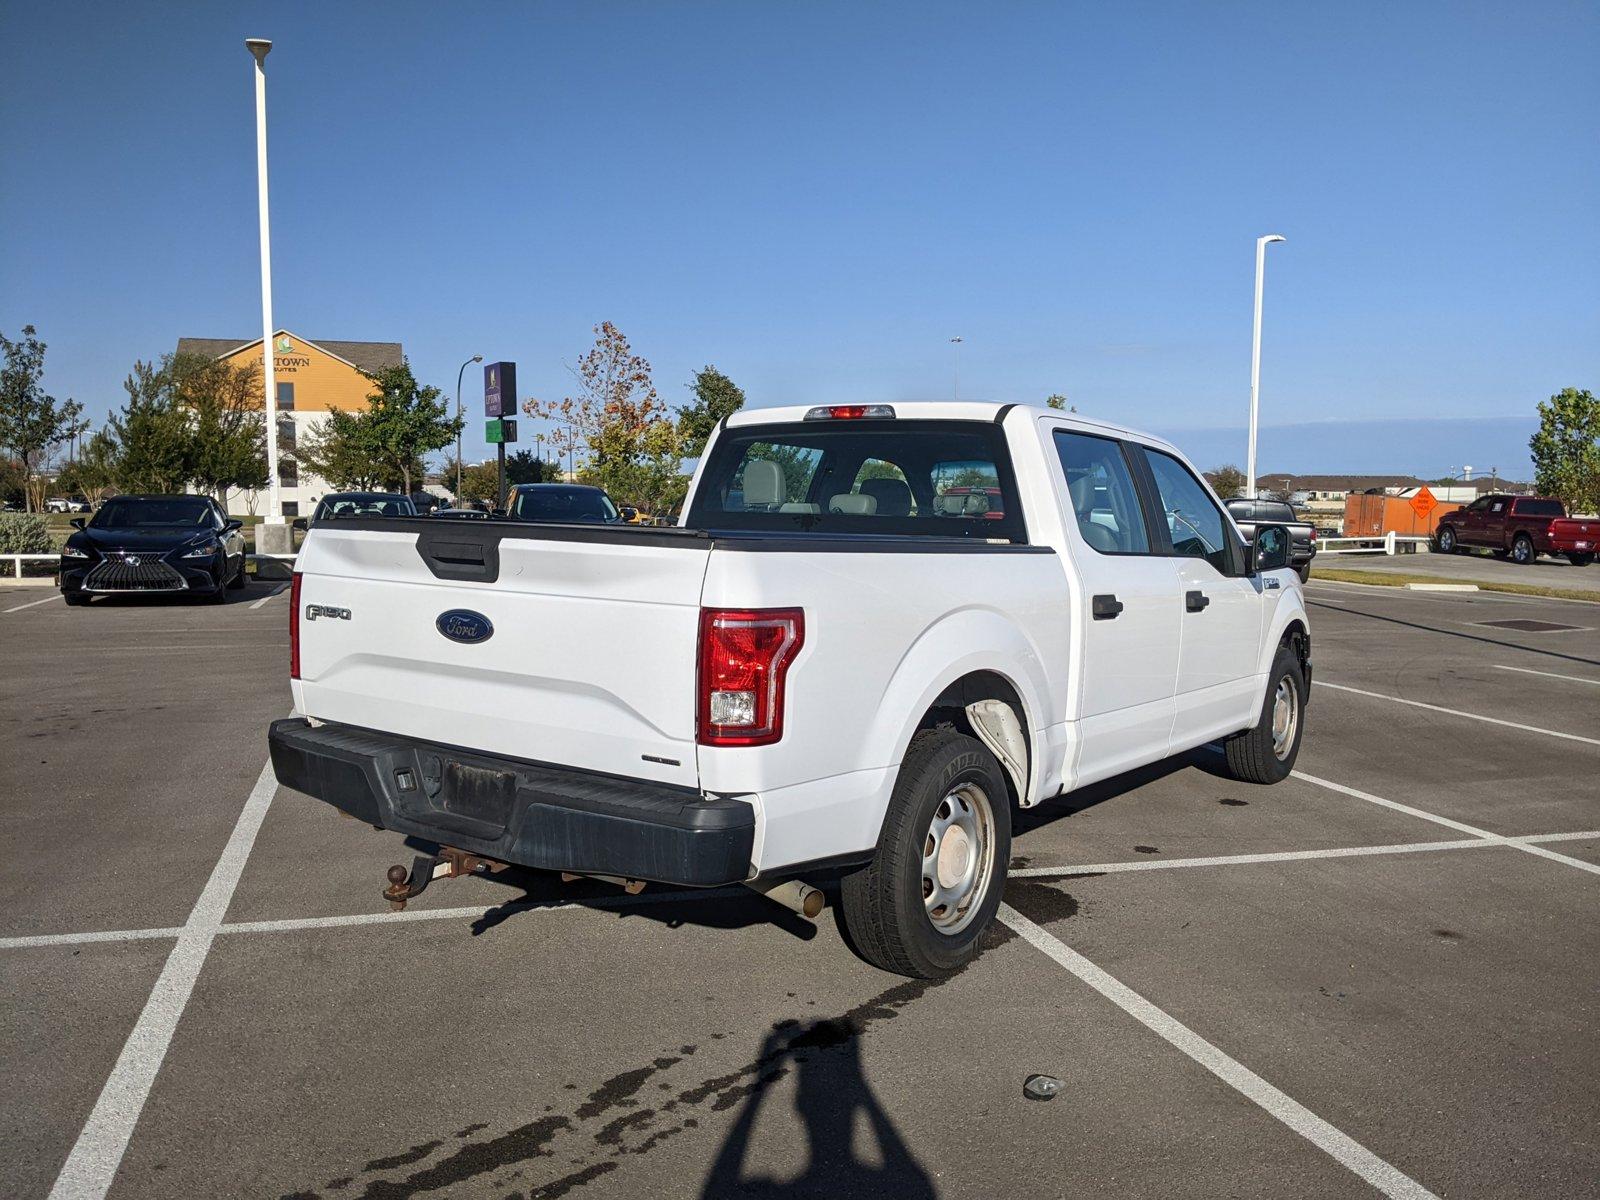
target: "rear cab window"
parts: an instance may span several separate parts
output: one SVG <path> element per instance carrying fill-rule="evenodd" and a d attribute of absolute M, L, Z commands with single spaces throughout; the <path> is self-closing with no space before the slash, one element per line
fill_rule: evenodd
<path fill-rule="evenodd" d="M 1009 454 L 1000 427 L 988 421 L 882 419 L 818 420 L 724 429 L 705 466 L 687 520 L 689 527 L 712 530 L 745 530 L 792 534 L 886 534 L 1025 543 L 1026 534 Z"/>
<path fill-rule="evenodd" d="M 1517 515 L 1537 517 L 1561 517 L 1565 515 L 1564 509 L 1560 501 L 1549 499 L 1519 499 L 1514 502 L 1514 510 Z"/>

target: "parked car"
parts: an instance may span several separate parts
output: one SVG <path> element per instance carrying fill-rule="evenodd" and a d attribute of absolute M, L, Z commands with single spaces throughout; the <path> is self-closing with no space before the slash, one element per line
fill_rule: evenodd
<path fill-rule="evenodd" d="M 51 497 L 46 500 L 45 507 L 47 512 L 60 513 L 86 513 L 92 511 L 92 504 L 83 496 L 72 497 Z"/>
<path fill-rule="evenodd" d="M 273 723 L 268 738 L 277 779 L 375 826 L 493 861 L 595 876 L 703 887 L 741 882 L 811 916 L 823 896 L 812 884 L 838 874 L 850 939 L 872 963 L 910 976 L 940 976 L 971 960 L 996 913 L 1008 869 L 1012 812 L 1218 739 L 1235 778 L 1273 784 L 1291 773 L 1301 743 L 1311 670 L 1310 622 L 1290 569 L 1289 530 L 1262 524 L 1246 547 L 1216 496 L 1174 446 L 1153 437 L 1034 406 L 950 403 L 742 410 L 720 425 L 704 455 L 681 527 L 632 529 L 508 520 L 462 526 L 440 539 L 437 521 L 331 521 L 308 534 L 294 576 L 291 630 L 294 718 Z M 400 904 L 434 872 L 392 869 L 390 898 Z M 948 481 L 978 475 L 995 481 L 949 500 Z"/>
<path fill-rule="evenodd" d="M 1312 562 L 1317 552 L 1318 530 L 1300 517 L 1289 503 L 1258 498 L 1254 500 L 1240 497 L 1225 501 L 1227 509 L 1247 544 L 1254 541 L 1256 527 L 1266 523 L 1282 525 L 1289 529 L 1291 538 L 1291 563 L 1303 584 L 1309 580 Z"/>
<path fill-rule="evenodd" d="M 310 528 L 323 521 L 359 516 L 414 516 L 418 514 L 410 497 L 404 494 L 379 492 L 342 492 L 325 495 L 318 503 L 309 521 L 303 525 L 297 521 L 297 527 Z"/>
<path fill-rule="evenodd" d="M 570 522 L 617 524 L 626 522 L 625 514 L 603 489 L 594 486 L 560 483 L 519 484 L 512 488 L 507 500 L 506 514 L 511 518 L 520 521 L 565 523 Z"/>
<path fill-rule="evenodd" d="M 1568 517 L 1564 504 L 1557 499 L 1496 494 L 1488 494 L 1440 519 L 1435 536 L 1436 548 L 1444 554 L 1485 547 L 1522 565 L 1532 564 L 1540 554 L 1564 554 L 1573 565 L 1586 566 L 1593 562 L 1600 547 L 1600 519 Z"/>
<path fill-rule="evenodd" d="M 20 513 L 25 511 L 22 505 L 17 502 L 10 500 L 0 501 L 0 512 L 9 513 Z"/>
<path fill-rule="evenodd" d="M 94 594 L 197 594 L 219 604 L 226 599 L 225 588 L 240 589 L 246 585 L 245 544 L 239 520 L 229 518 L 214 499 L 197 495 L 122 495 L 107 501 L 90 519 L 74 518 L 75 531 L 66 541 L 61 555 L 59 585 L 68 606 L 86 605 Z"/>
<path fill-rule="evenodd" d="M 425 516 L 432 515 L 435 510 L 446 505 L 447 501 L 440 497 L 424 491 L 412 492 L 410 498 L 413 506 L 417 514 Z"/>

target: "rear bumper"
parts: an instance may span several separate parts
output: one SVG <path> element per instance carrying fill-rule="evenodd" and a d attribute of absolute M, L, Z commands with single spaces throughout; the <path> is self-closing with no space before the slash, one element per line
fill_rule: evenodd
<path fill-rule="evenodd" d="M 752 804 L 732 798 L 707 798 L 690 789 L 503 758 L 343 725 L 312 726 L 303 718 L 274 721 L 268 736 L 277 781 L 375 826 L 532 868 L 612 875 L 690 886 L 714 886 L 750 878 L 756 819 Z"/>

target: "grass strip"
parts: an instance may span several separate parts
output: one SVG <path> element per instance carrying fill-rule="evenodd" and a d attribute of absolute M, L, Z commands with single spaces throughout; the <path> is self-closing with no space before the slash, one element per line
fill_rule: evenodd
<path fill-rule="evenodd" d="M 1341 568 L 1325 568 L 1315 564 L 1311 579 L 1389 587 L 1402 587 L 1411 583 L 1473 584 L 1482 590 L 1529 596 L 1596 603 L 1600 601 L 1600 593 L 1595 592 L 1527 584 L 1387 571 L 1369 571 Z"/>

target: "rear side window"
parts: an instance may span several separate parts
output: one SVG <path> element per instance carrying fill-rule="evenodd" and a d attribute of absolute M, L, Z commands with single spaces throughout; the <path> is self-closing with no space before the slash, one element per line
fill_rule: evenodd
<path fill-rule="evenodd" d="M 1060 430 L 1053 435 L 1078 528 L 1086 544 L 1101 554 L 1146 554 L 1150 550 L 1145 518 L 1134 482 L 1120 444 L 1112 439 Z"/>
<path fill-rule="evenodd" d="M 1558 500 L 1542 499 L 1520 499 L 1514 502 L 1514 510 L 1518 515 L 1548 517 L 1560 517 L 1564 515 L 1563 505 Z"/>
<path fill-rule="evenodd" d="M 692 528 L 835 534 L 887 533 L 1022 542 L 1026 540 L 1010 459 L 999 427 L 986 422 L 839 419 L 725 430 L 709 456 L 687 520 Z"/>

